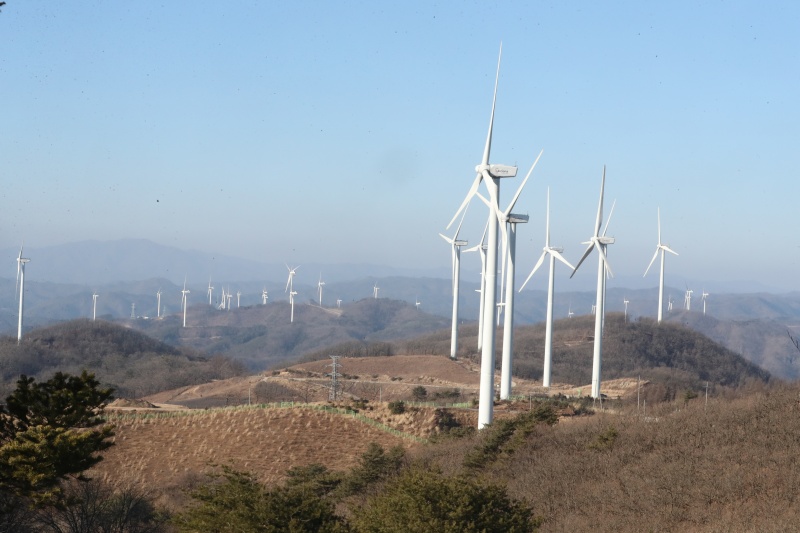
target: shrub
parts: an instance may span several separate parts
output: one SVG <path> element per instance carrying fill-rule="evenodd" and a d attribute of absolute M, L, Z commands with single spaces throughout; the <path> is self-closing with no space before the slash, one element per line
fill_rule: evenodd
<path fill-rule="evenodd" d="M 405 412 L 405 404 L 402 400 L 395 401 L 389 402 L 388 406 L 390 413 L 395 414 L 401 414 Z"/>

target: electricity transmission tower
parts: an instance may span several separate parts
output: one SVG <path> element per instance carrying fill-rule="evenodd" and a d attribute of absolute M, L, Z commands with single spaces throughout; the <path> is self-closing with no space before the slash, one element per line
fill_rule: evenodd
<path fill-rule="evenodd" d="M 340 367 L 339 360 L 341 356 L 330 356 L 333 362 L 329 365 L 332 369 L 330 374 L 331 378 L 331 382 L 329 394 L 329 401 L 337 401 L 339 394 L 339 382 L 338 380 L 341 375 L 338 371 Z"/>

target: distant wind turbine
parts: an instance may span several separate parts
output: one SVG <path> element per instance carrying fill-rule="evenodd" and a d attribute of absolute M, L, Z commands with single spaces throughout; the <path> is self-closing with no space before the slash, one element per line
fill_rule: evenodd
<path fill-rule="evenodd" d="M 326 282 L 322 281 L 321 272 L 320 275 L 318 283 L 318 296 L 319 306 L 322 307 L 322 301 L 323 287 L 325 283 Z"/>
<path fill-rule="evenodd" d="M 418 298 L 415 301 L 415 306 L 417 310 L 418 310 L 421 304 L 421 303 Z"/>
<path fill-rule="evenodd" d="M 441 233 L 438 234 L 451 246 L 452 293 L 453 295 L 452 307 L 451 330 L 451 338 L 450 359 L 454 360 L 457 358 L 458 344 L 458 317 L 460 302 L 460 264 L 461 248 L 469 242 L 458 238 L 467 210 L 465 208 L 460 222 L 452 239 Z M 419 306 L 419 302 L 417 302 L 417 309 Z"/>
<path fill-rule="evenodd" d="M 598 257 L 597 291 L 595 309 L 595 319 L 594 342 L 592 376 L 592 398 L 600 398 L 601 382 L 602 347 L 602 339 L 604 316 L 605 286 L 607 274 L 613 276 L 610 266 L 607 261 L 606 250 L 607 246 L 615 242 L 614 238 L 605 236 L 608 226 L 608 221 L 602 235 L 600 231 L 603 220 L 603 205 L 606 170 L 604 166 L 597 214 L 593 234 L 587 243 L 583 243 L 589 245 L 582 257 L 573 270 L 573 275 L 592 251 L 596 249 Z"/>
<path fill-rule="evenodd" d="M 665 261 L 665 252 L 671 253 L 677 256 L 678 254 L 667 245 L 662 243 L 661 238 L 660 213 L 660 208 L 658 208 L 658 243 L 654 255 L 645 272 L 643 277 L 646 276 L 650 268 L 654 263 L 660 252 L 661 256 L 660 264 L 659 293 L 658 303 L 657 322 L 662 322 L 663 306 L 664 282 L 665 271 L 664 269 Z"/>
<path fill-rule="evenodd" d="M 293 290 L 289 292 L 289 294 L 291 311 L 290 316 L 290 323 L 293 323 L 294 311 L 294 296 L 298 294 L 296 291 Z"/>
<path fill-rule="evenodd" d="M 373 296 L 376 300 L 378 297 L 378 292 L 380 289 L 380 287 L 378 287 L 377 282 L 376 282 L 373 288 Z"/>
<path fill-rule="evenodd" d="M 208 305 L 211 306 L 212 304 L 212 296 L 214 288 L 211 284 L 211 279 L 209 279 L 208 290 Z"/>
<path fill-rule="evenodd" d="M 628 304 L 630 303 L 628 299 L 625 297 L 623 301 L 624 305 L 624 320 L 626 324 L 627 322 L 627 314 Z"/>
<path fill-rule="evenodd" d="M 549 274 L 547 308 L 543 376 L 543 387 L 550 387 L 551 381 L 552 346 L 553 312 L 554 288 L 554 276 L 555 260 L 557 259 L 574 271 L 574 267 L 562 256 L 563 248 L 551 247 L 550 236 L 550 196 L 548 187 L 547 197 L 546 218 L 546 237 L 542 255 L 539 258 L 533 269 L 520 288 L 520 292 L 544 262 L 545 258 L 549 256 Z M 571 305 L 567 317 L 572 318 Z"/>
<path fill-rule="evenodd" d="M 183 327 L 186 328 L 186 316 L 188 304 L 188 299 L 187 295 L 191 292 L 186 288 L 186 280 L 185 278 L 183 289 L 181 292 L 182 294 L 182 299 L 183 321 Z"/>
<path fill-rule="evenodd" d="M 266 305 L 267 303 L 268 297 L 268 293 L 265 287 L 262 291 L 262 305 Z"/>
<path fill-rule="evenodd" d="M 570 318 L 570 319 L 574 316 L 574 312 L 571 311 L 571 303 L 568 309 L 568 318 Z"/>
<path fill-rule="evenodd" d="M 96 321 L 96 307 L 98 295 L 96 292 L 93 292 L 92 298 L 93 300 L 93 321 Z"/>
<path fill-rule="evenodd" d="M 17 260 L 17 264 L 18 268 L 17 273 L 17 284 L 19 291 L 18 325 L 18 336 L 17 334 L 18 345 L 21 341 L 22 336 L 23 320 L 24 298 L 24 288 L 25 266 L 30 260 L 30 259 L 22 257 L 23 245 L 20 250 Z"/>
<path fill-rule="evenodd" d="M 704 289 L 702 293 L 703 311 L 704 316 L 706 313 L 706 300 L 709 295 Z"/>
<path fill-rule="evenodd" d="M 237 298 L 237 309 L 240 308 L 240 303 L 241 291 L 237 290 L 237 294 L 236 292 Z"/>
<path fill-rule="evenodd" d="M 162 292 L 160 288 L 159 289 L 156 294 L 157 296 L 157 318 L 161 319 L 161 296 Z"/>
<path fill-rule="evenodd" d="M 484 319 L 483 321 L 485 307 L 486 265 L 486 253 L 487 247 L 485 243 L 486 239 L 486 235 L 488 228 L 488 222 L 484 230 L 483 235 L 479 244 L 463 251 L 468 252 L 478 251 L 481 263 L 481 283 L 480 288 L 476 290 L 479 294 L 478 338 L 478 349 L 480 350 L 482 346 L 483 331 Z"/>
<path fill-rule="evenodd" d="M 337 299 L 336 301 L 337 305 L 337 308 L 340 308 L 341 306 L 342 299 L 341 301 L 341 299 Z"/>
<path fill-rule="evenodd" d="M 685 309 L 688 311 L 692 310 L 691 309 L 691 301 L 693 290 L 689 289 L 687 285 L 687 289 L 685 293 Z"/>

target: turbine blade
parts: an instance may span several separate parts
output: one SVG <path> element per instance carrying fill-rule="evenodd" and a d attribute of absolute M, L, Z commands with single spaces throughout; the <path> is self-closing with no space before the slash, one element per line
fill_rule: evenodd
<path fill-rule="evenodd" d="M 506 217 L 509 215 L 516 203 L 524 187 L 531 175 L 543 152 L 542 149 L 537 157 L 526 176 L 518 188 L 511 202 L 507 208 L 504 213 Z"/>
<path fill-rule="evenodd" d="M 643 277 L 647 277 L 646 276 L 649 271 L 649 270 L 654 263 L 658 255 L 660 248 L 661 247 L 657 247 L 654 255 L 647 267 Z"/>
<path fill-rule="evenodd" d="M 657 208 L 658 224 L 658 241 L 659 247 L 661 244 L 661 234 L 660 215 L 660 207 Z"/>
<path fill-rule="evenodd" d="M 591 252 L 595 245 L 594 241 L 590 243 L 583 255 L 579 261 L 573 269 L 573 271 L 571 275 L 570 274 L 570 278 L 572 278 L 578 269 Z"/>
<path fill-rule="evenodd" d="M 571 269 L 575 268 L 556 250 L 550 249 L 549 251 L 555 258 L 559 260 Z"/>
<path fill-rule="evenodd" d="M 603 201 L 604 191 L 605 177 L 606 169 L 604 165 L 600 191 L 600 196 L 595 226 L 594 237 L 598 237 L 600 230 L 602 221 Z"/>
<path fill-rule="evenodd" d="M 459 234 L 465 218 L 469 206 L 469 202 L 465 207 L 462 215 L 461 220 L 458 226 L 455 234 L 453 240 L 457 240 Z"/>
<path fill-rule="evenodd" d="M 545 247 L 548 248 L 550 247 L 550 189 L 548 186 L 547 192 L 546 215 L 546 240 Z"/>
<path fill-rule="evenodd" d="M 598 251 L 603 262 L 608 275 L 613 278 L 614 276 L 609 263 L 606 255 L 602 245 L 597 247 Z"/>
<path fill-rule="evenodd" d="M 615 205 L 616 201 L 616 198 L 612 204 L 612 207 L 609 213 L 609 216 L 606 222 L 606 224 L 603 232 L 603 236 L 605 236 L 609 226 L 611 218 L 612 218 Z"/>
<path fill-rule="evenodd" d="M 478 172 L 465 198 L 453 217 L 446 227 L 446 229 L 449 229 L 461 213 L 464 209 L 465 210 L 472 197 L 476 194 L 483 176 L 482 172 Z"/>
<path fill-rule="evenodd" d="M 541 266 L 543 264 L 546 257 L 548 253 L 547 251 L 544 251 L 539 258 L 536 263 L 528 277 L 525 281 L 526 284 L 529 279 L 530 279 Z"/>
<path fill-rule="evenodd" d="M 662 249 L 677 256 L 679 254 L 666 245 L 662 245 Z"/>
<path fill-rule="evenodd" d="M 448 243 L 451 244 L 453 244 L 455 240 L 448 237 L 441 233 L 438 234 Z"/>
<path fill-rule="evenodd" d="M 496 78 L 494 88 L 494 92 L 491 112 L 488 132 L 483 156 L 482 161 L 482 165 L 486 166 L 488 163 L 490 155 L 494 116 L 495 112 L 497 91 L 499 79 L 500 66 L 502 54 L 502 44 L 501 42 L 496 73 Z"/>

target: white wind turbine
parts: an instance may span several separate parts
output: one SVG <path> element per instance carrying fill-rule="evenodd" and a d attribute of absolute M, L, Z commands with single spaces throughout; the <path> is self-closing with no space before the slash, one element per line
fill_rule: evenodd
<path fill-rule="evenodd" d="M 294 296 L 298 293 L 293 290 L 293 279 L 299 266 L 292 268 L 290 268 L 287 263 L 288 277 L 285 292 L 288 292 L 289 296 L 290 306 L 291 309 L 290 314 L 290 323 L 293 323 L 294 309 Z"/>
<path fill-rule="evenodd" d="M 516 246 L 517 223 L 528 223 L 529 216 L 511 213 L 535 167 L 543 152 L 540 152 L 526 176 L 521 183 L 506 210 L 499 215 L 501 220 L 501 228 L 503 232 L 503 256 L 505 279 L 504 319 L 503 338 L 501 361 L 500 399 L 510 399 L 512 383 L 513 347 L 515 281 Z"/>
<path fill-rule="evenodd" d="M 488 218 L 488 244 L 486 266 L 484 270 L 485 286 L 483 293 L 484 310 L 482 319 L 484 323 L 481 350 L 481 367 L 478 424 L 478 430 L 492 422 L 493 415 L 495 350 L 494 312 L 497 304 L 497 271 L 499 207 L 499 178 L 516 176 L 517 168 L 513 166 L 489 164 L 494 115 L 500 66 L 499 56 L 496 76 L 493 100 L 488 132 L 481 163 L 476 166 L 476 177 L 467 195 L 448 226 L 448 229 L 477 192 L 481 182 L 484 182 L 488 190 L 491 206 Z"/>
<path fill-rule="evenodd" d="M 92 298 L 93 300 L 93 321 L 97 320 L 96 319 L 96 307 L 98 295 L 96 292 L 93 292 Z"/>
<path fill-rule="evenodd" d="M 550 387 L 551 381 L 552 345 L 553 311 L 554 287 L 554 276 L 555 260 L 557 259 L 574 271 L 574 267 L 561 255 L 564 249 L 551 246 L 550 239 L 550 196 L 548 187 L 547 199 L 546 220 L 546 239 L 542 254 L 535 265 L 528 277 L 520 288 L 520 292 L 544 262 L 545 258 L 549 256 L 549 274 L 545 340 L 543 379 L 543 387 Z M 572 318 L 571 304 L 568 313 L 568 317 Z"/>
<path fill-rule="evenodd" d="M 624 305 L 624 322 L 627 323 L 627 314 L 628 304 L 631 302 L 625 297 L 623 301 Z"/>
<path fill-rule="evenodd" d="M 228 288 L 225 295 L 226 299 L 226 307 L 228 311 L 231 309 L 231 301 L 233 294 L 230 290 L 230 288 Z"/>
<path fill-rule="evenodd" d="M 378 292 L 380 289 L 381 288 L 377 286 L 377 282 L 376 282 L 373 288 L 373 295 L 374 299 L 377 299 L 378 297 Z"/>
<path fill-rule="evenodd" d="M 485 301 L 484 297 L 485 293 L 486 275 L 485 277 L 486 267 L 486 253 L 487 247 L 485 243 L 486 239 L 486 235 L 488 228 L 488 222 L 485 227 L 481 242 L 477 245 L 463 251 L 468 252 L 477 251 L 479 254 L 481 262 L 481 283 L 480 288 L 475 291 L 479 293 L 479 306 L 478 329 L 478 350 L 482 347 L 484 306 Z"/>
<path fill-rule="evenodd" d="M 341 299 L 337 299 L 336 301 L 337 305 L 337 308 L 340 308 L 341 306 L 342 299 L 341 301 Z"/>
<path fill-rule="evenodd" d="M 654 255 L 645 272 L 643 277 L 646 276 L 650 268 L 654 263 L 660 252 L 661 256 L 660 265 L 659 294 L 658 303 L 657 322 L 661 322 L 663 313 L 663 303 L 664 283 L 665 269 L 664 271 L 665 259 L 665 252 L 671 253 L 677 256 L 678 254 L 667 245 L 662 243 L 661 238 L 660 213 L 660 208 L 658 208 L 658 243 Z"/>
<path fill-rule="evenodd" d="M 17 338 L 19 344 L 21 342 L 23 323 L 24 293 L 25 264 L 30 262 L 30 258 L 22 258 L 23 245 L 20 250 L 17 260 L 18 265 L 17 276 L 17 284 L 19 291 L 18 325 L 18 333 Z"/>
<path fill-rule="evenodd" d="M 186 315 L 188 304 L 188 299 L 187 295 L 191 292 L 186 288 L 186 280 L 185 278 L 183 289 L 181 292 L 182 294 L 182 299 L 183 321 L 183 327 L 186 328 Z"/>
<path fill-rule="evenodd" d="M 668 312 L 672 312 L 673 308 L 673 302 L 671 294 L 668 299 Z"/>
<path fill-rule="evenodd" d="M 322 307 L 322 301 L 323 287 L 325 284 L 321 277 L 321 272 L 320 275 L 318 283 L 318 296 L 319 306 Z"/>
<path fill-rule="evenodd" d="M 688 311 L 692 310 L 691 309 L 691 301 L 693 290 L 689 289 L 688 290 L 688 285 L 685 294 L 685 309 Z"/>
<path fill-rule="evenodd" d="M 237 310 L 240 306 L 240 303 L 241 291 L 237 290 L 237 294 L 236 292 L 237 298 Z"/>
<path fill-rule="evenodd" d="M 453 237 L 448 237 L 441 233 L 438 234 L 451 246 L 452 289 L 453 296 L 452 309 L 451 332 L 451 344 L 450 357 L 453 361 L 457 358 L 458 344 L 458 314 L 460 303 L 460 264 L 461 248 L 469 243 L 458 238 L 467 210 L 465 207 L 461 220 Z M 416 304 L 417 310 L 419 306 L 418 300 Z"/>
<path fill-rule="evenodd" d="M 268 293 L 266 289 L 267 288 L 263 288 L 262 293 L 262 305 L 266 305 L 267 303 L 268 297 Z"/>
<path fill-rule="evenodd" d="M 418 310 L 421 304 L 421 303 L 417 298 L 415 301 L 415 306 L 417 310 Z"/>
<path fill-rule="evenodd" d="M 290 316 L 290 323 L 293 323 L 294 311 L 294 296 L 298 294 L 296 291 L 292 290 L 289 293 L 290 305 L 291 309 Z"/>
<path fill-rule="evenodd" d="M 615 242 L 615 238 L 604 236 L 608 228 L 608 222 L 602 234 L 600 232 L 603 220 L 603 203 L 605 179 L 605 166 L 602 175 L 599 203 L 593 235 L 588 242 L 584 243 L 589 245 L 582 257 L 573 270 L 572 277 L 591 252 L 596 248 L 598 256 L 597 293 L 596 298 L 593 362 L 592 373 L 592 398 L 600 398 L 602 351 L 602 336 L 604 316 L 605 284 L 607 274 L 614 277 L 606 256 L 606 247 Z"/>
<path fill-rule="evenodd" d="M 209 280 L 208 289 L 208 305 L 211 306 L 212 304 L 212 296 L 214 288 L 211 284 L 211 279 Z"/>
<path fill-rule="evenodd" d="M 161 319 L 161 296 L 162 292 L 160 288 L 159 289 L 156 294 L 157 296 L 157 318 Z"/>
<path fill-rule="evenodd" d="M 704 316 L 706 313 L 706 300 L 709 295 L 704 289 L 702 293 L 703 311 Z"/>

